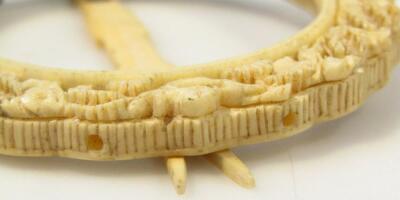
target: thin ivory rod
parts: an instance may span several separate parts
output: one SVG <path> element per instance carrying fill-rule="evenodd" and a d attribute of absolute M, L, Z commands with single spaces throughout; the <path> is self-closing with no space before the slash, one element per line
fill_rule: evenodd
<path fill-rule="evenodd" d="M 226 150 L 224 151 L 216 152 L 205 156 L 207 160 L 208 160 L 221 170 L 225 175 L 231 179 L 236 183 L 241 186 L 245 188 L 251 188 L 255 187 L 255 181 L 250 171 L 246 165 L 232 152 L 230 150 Z"/>
<path fill-rule="evenodd" d="M 105 0 L 101 1 L 83 0 L 78 0 L 76 1 L 84 14 L 90 33 L 95 39 L 99 47 L 104 48 L 108 55 L 111 59 L 117 69 L 138 71 L 138 73 L 143 72 L 158 72 L 168 70 L 171 66 L 161 58 L 153 46 L 148 33 L 144 26 L 132 12 L 126 8 L 117 0 Z"/>
<path fill-rule="evenodd" d="M 169 66 L 157 55 L 148 38 L 147 32 L 142 24 L 135 18 L 131 14 L 127 14 L 125 9 L 116 1 L 93 2 L 85 0 L 80 0 L 80 5 L 86 16 L 89 28 L 99 44 L 105 48 L 110 57 L 114 59 L 117 68 L 124 69 L 128 68 L 138 70 L 141 63 L 143 67 L 155 67 L 154 63 L 158 66 Z M 240 185 L 246 188 L 251 188 L 255 186 L 255 182 L 250 172 L 243 162 L 230 151 L 226 151 L 218 152 L 205 156 L 209 161 L 213 163 L 235 182 Z M 187 172 L 185 160 L 183 157 L 172 157 L 170 158 L 165 158 L 166 165 L 173 184 L 178 194 L 185 193 Z M 127 32 L 119 32 L 119 29 L 126 26 Z M 109 23 L 121 20 L 124 23 Z M 140 47 L 145 49 L 143 51 L 134 47 Z M 104 12 L 111 13 L 104 16 Z"/>
<path fill-rule="evenodd" d="M 186 186 L 187 172 L 186 165 L 184 157 L 169 157 L 171 158 L 166 158 L 166 166 L 171 179 L 176 191 L 179 194 L 184 194 L 185 192 Z"/>
<path fill-rule="evenodd" d="M 114 64 L 117 69 L 141 72 L 153 72 L 164 71 L 172 66 L 167 63 L 158 55 L 149 38 L 148 33 L 143 25 L 131 12 L 124 8 L 118 1 L 114 0 L 101 1 L 79 0 L 78 3 L 86 17 L 88 28 L 99 46 L 105 49 L 108 55 L 114 62 Z M 185 193 L 187 172 L 185 160 L 183 157 L 167 157 L 165 161 L 168 172 L 177 193 L 181 194 Z"/>

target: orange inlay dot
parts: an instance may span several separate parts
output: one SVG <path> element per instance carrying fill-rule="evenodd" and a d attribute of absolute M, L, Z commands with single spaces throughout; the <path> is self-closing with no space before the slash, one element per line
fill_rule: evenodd
<path fill-rule="evenodd" d="M 297 119 L 297 115 L 294 113 L 289 113 L 288 115 L 283 118 L 283 125 L 286 127 L 293 125 L 296 121 Z"/>
<path fill-rule="evenodd" d="M 103 140 L 97 135 L 89 135 L 87 139 L 87 145 L 89 150 L 101 150 L 103 147 Z"/>

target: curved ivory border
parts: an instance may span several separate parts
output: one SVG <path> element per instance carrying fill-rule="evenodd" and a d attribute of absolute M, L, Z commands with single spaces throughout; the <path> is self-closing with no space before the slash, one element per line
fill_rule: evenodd
<path fill-rule="evenodd" d="M 3 91 L 11 94 L 1 95 L 1 109 L 0 127 L 4 131 L 0 138 L 0 152 L 9 155 L 36 156 L 56 155 L 74 158 L 100 160 L 129 159 L 156 156 L 175 156 L 200 155 L 237 146 L 284 138 L 298 133 L 321 121 L 335 119 L 351 112 L 358 108 L 370 94 L 383 86 L 387 81 L 394 63 L 398 60 L 399 51 L 397 46 L 400 42 L 399 11 L 391 6 L 389 1 L 383 1 L 379 8 L 373 7 L 378 16 L 386 19 L 389 24 L 367 24 L 361 15 L 370 13 L 356 13 L 352 22 L 345 17 L 339 18 L 340 11 L 337 7 L 352 3 L 353 8 L 359 8 L 373 0 L 315 0 L 321 11 L 318 18 L 304 30 L 286 41 L 271 48 L 257 52 L 249 56 L 168 72 L 151 74 L 143 77 L 123 71 L 109 72 L 81 72 L 33 67 L 9 61 L 0 61 L 0 72 L 15 74 L 1 76 Z M 297 52 L 297 61 L 290 57 Z M 309 65 L 315 65 L 315 69 L 308 68 Z M 342 44 L 340 39 L 345 39 L 346 44 Z"/>
<path fill-rule="evenodd" d="M 334 22 L 336 10 L 336 1 L 324 1 L 316 0 L 321 3 L 319 5 L 319 15 L 314 21 L 300 32 L 285 41 L 281 42 L 270 48 L 264 49 L 248 55 L 231 59 L 214 62 L 213 63 L 197 65 L 189 67 L 178 67 L 178 69 L 171 72 L 160 73 L 166 78 L 179 76 L 181 78 L 186 78 L 198 76 L 203 76 L 210 77 L 209 71 L 223 70 L 227 67 L 248 64 L 261 59 L 269 59 L 274 60 L 281 57 L 292 55 L 301 47 L 312 42 L 320 35 L 327 31 L 331 27 Z M 34 79 L 56 81 L 64 88 L 67 88 L 79 85 L 93 85 L 100 88 L 110 81 L 121 80 L 130 80 L 146 78 L 133 72 L 128 71 L 81 71 L 46 68 L 4 59 L 0 59 L 0 71 L 13 73 L 17 75 L 20 79 L 25 80 L 30 78 Z M 181 74 L 185 74 L 183 77 Z"/>

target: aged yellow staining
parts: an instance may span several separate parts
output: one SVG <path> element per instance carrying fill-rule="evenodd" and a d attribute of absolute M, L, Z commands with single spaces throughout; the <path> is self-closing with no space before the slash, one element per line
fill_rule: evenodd
<path fill-rule="evenodd" d="M 400 56 L 400 11 L 391 0 L 296 0 L 302 5 L 319 13 L 316 20 L 299 33 L 271 48 L 261 50 L 252 54 L 218 62 L 185 68 L 168 70 L 171 66 L 158 56 L 145 29 L 135 16 L 115 0 L 96 1 L 78 0 L 90 30 L 98 43 L 104 48 L 119 70 L 100 72 L 90 72 L 47 69 L 0 59 L 0 154 L 21 156 L 60 156 L 72 158 L 94 160 L 122 160 L 152 157 L 163 157 L 177 193 L 182 194 L 185 190 L 187 176 L 185 156 L 204 156 L 238 184 L 247 188 L 254 187 L 255 181 L 248 168 L 230 149 L 240 146 L 286 138 L 295 135 L 321 121 L 332 120 L 350 113 L 361 106 L 372 93 L 385 85 Z"/>

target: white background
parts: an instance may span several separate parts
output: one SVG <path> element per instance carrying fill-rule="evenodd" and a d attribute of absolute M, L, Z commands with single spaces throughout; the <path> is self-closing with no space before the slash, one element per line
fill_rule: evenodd
<path fill-rule="evenodd" d="M 243 189 L 237 186 L 202 158 L 188 158 L 189 176 L 186 195 L 177 197 L 171 184 L 161 159 L 152 159 L 117 162 L 94 162 L 55 158 L 19 158 L 0 156 L 0 200 L 22 199 L 41 200 L 67 199 L 71 200 L 86 199 L 124 199 L 189 199 L 193 200 L 216 199 L 247 199 L 290 200 L 294 199 L 315 200 L 359 199 L 374 200 L 400 200 L 400 91 L 400 70 L 393 73 L 393 79 L 386 88 L 372 96 L 362 108 L 349 116 L 335 121 L 322 124 L 298 136 L 282 141 L 239 148 L 234 150 L 250 168 L 256 178 L 257 188 L 250 190 Z M 205 62 L 247 53 L 273 44 L 295 33 L 310 22 L 312 18 L 301 10 L 279 0 L 260 0 L 227 2 L 184 0 L 155 1 L 143 0 L 126 2 L 141 18 L 152 34 L 153 39 L 162 55 L 175 65 L 185 65 Z M 97 49 L 87 33 L 79 12 L 68 1 L 36 0 L 31 3 L 19 0 L 8 0 L 6 4 L 0 7 L 0 56 L 42 65 L 79 69 L 111 69 L 111 65 L 101 50 Z"/>

